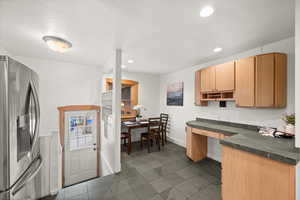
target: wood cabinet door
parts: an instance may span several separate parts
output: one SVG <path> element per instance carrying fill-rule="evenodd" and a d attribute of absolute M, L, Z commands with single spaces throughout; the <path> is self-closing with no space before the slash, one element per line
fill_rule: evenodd
<path fill-rule="evenodd" d="M 225 200 L 295 200 L 295 167 L 293 166 L 256 155 L 247 152 L 222 145 L 222 199 Z"/>
<path fill-rule="evenodd" d="M 192 156 L 192 133 L 191 129 L 192 131 L 191 127 L 186 127 L 186 153 L 187 157 L 191 158 Z"/>
<path fill-rule="evenodd" d="M 235 89 L 235 62 L 233 61 L 222 64 L 218 65 L 217 65 L 215 70 L 216 76 L 216 90 L 219 91 L 231 91 Z"/>
<path fill-rule="evenodd" d="M 274 96 L 275 88 L 274 90 L 275 68 L 275 63 L 274 54 L 263 54 L 265 55 L 260 55 L 256 56 L 256 85 L 255 89 L 256 93 L 255 98 L 256 103 L 256 107 L 273 107 L 275 102 L 274 101 Z"/>
<path fill-rule="evenodd" d="M 201 92 L 205 92 L 209 91 L 208 86 L 209 88 L 208 84 L 209 86 L 208 69 L 206 68 L 201 70 L 200 71 L 200 80 L 201 84 L 200 86 Z"/>
<path fill-rule="evenodd" d="M 201 97 L 201 93 L 200 95 L 201 89 L 201 71 L 199 70 L 195 72 L 195 105 L 201 105 L 201 100 L 200 102 Z"/>
<path fill-rule="evenodd" d="M 236 105 L 240 107 L 254 107 L 255 105 L 255 57 L 249 57 L 247 58 L 241 59 L 236 61 L 236 66 L 235 71 L 236 77 L 235 75 L 236 82 L 236 86 L 235 84 L 236 89 L 235 93 Z"/>
<path fill-rule="evenodd" d="M 130 87 L 132 88 L 130 89 L 131 91 L 131 104 L 133 105 L 137 105 L 138 103 L 138 84 L 136 84 Z"/>
<path fill-rule="evenodd" d="M 215 67 L 207 67 L 209 68 L 202 69 L 201 72 L 201 77 L 200 75 L 201 83 L 201 92 L 210 92 L 215 91 L 216 87 L 216 78 Z"/>
<path fill-rule="evenodd" d="M 278 108 L 282 108 L 286 107 L 287 101 L 287 55 L 285 54 L 274 54 L 275 56 L 275 107 Z"/>
<path fill-rule="evenodd" d="M 191 127 L 187 126 L 186 129 L 186 155 L 192 160 L 196 162 L 197 161 L 204 159 L 207 155 L 207 137 L 202 135 L 194 134 Z"/>

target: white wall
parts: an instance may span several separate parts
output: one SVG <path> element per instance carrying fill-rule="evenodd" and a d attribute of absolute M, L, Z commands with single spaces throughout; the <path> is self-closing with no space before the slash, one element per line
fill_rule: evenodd
<path fill-rule="evenodd" d="M 295 28 L 296 33 L 295 37 L 296 51 L 296 71 L 295 75 L 296 79 L 296 91 L 295 89 L 296 97 L 296 125 L 297 123 L 296 130 L 296 146 L 300 147 L 300 105 L 300 78 L 299 80 L 300 74 L 300 1 L 298 0 L 296 2 L 296 23 Z"/>
<path fill-rule="evenodd" d="M 138 94 L 139 92 L 138 99 L 138 104 L 143 105 L 147 110 L 142 115 L 146 117 L 157 116 L 158 113 L 159 115 L 160 109 L 159 93 L 160 81 L 160 75 L 142 73 L 138 73 L 132 72 L 122 71 L 122 79 L 125 80 L 131 80 L 136 81 L 139 83 Z M 103 78 L 111 78 L 113 74 L 104 74 Z M 105 81 L 103 81 L 103 90 L 105 90 Z"/>
<path fill-rule="evenodd" d="M 138 99 L 138 104 L 143 105 L 146 109 L 146 111 L 142 113 L 143 117 L 147 118 L 150 117 L 155 117 L 159 116 L 160 112 L 160 100 L 159 95 L 160 89 L 159 91 L 160 85 L 160 76 L 158 75 L 152 74 L 138 73 L 123 71 L 122 74 L 122 79 L 125 80 L 131 80 L 136 81 L 139 83 L 138 94 L 139 92 Z M 140 132 L 144 130 L 138 130 L 136 129 L 132 131 L 132 141 L 136 141 L 140 140 L 139 133 Z M 104 78 L 112 77 L 112 75 L 111 74 L 107 74 L 103 76 L 105 77 Z M 105 87 L 104 81 L 103 82 L 103 91 Z"/>
<path fill-rule="evenodd" d="M 160 85 L 159 83 L 160 79 L 159 75 L 155 75 L 140 73 L 122 72 L 122 79 L 135 81 L 139 82 L 139 87 L 138 89 L 139 93 L 138 98 L 138 103 L 146 107 L 147 111 L 142 115 L 145 117 L 158 116 L 159 112 L 159 89 Z M 113 154 L 115 148 L 114 144 L 115 144 L 114 138 L 113 131 L 112 119 L 109 119 L 107 124 L 102 121 L 101 126 L 102 135 L 101 138 L 101 155 L 103 160 L 102 167 L 107 170 L 103 170 L 104 175 L 107 175 L 113 173 L 113 168 L 112 164 L 114 163 L 114 159 Z M 132 130 L 132 141 L 138 141 L 140 138 L 140 134 L 137 132 L 144 131 L 140 129 L 138 130 Z M 104 74 L 103 78 L 102 87 L 102 91 L 105 91 L 105 78 L 111 78 L 113 74 Z"/>
<path fill-rule="evenodd" d="M 139 84 L 139 90 L 138 88 L 139 93 L 138 98 L 138 102 L 139 104 L 144 106 L 147 110 L 143 113 L 143 116 L 147 117 L 156 116 L 159 114 L 160 108 L 159 94 L 160 80 L 160 76 L 158 75 L 139 73 L 128 72 L 124 71 L 126 72 L 122 72 L 122 79 L 129 80 L 133 80 L 138 82 Z"/>
<path fill-rule="evenodd" d="M 153 116 L 158 114 L 159 110 L 159 96 L 157 93 L 159 86 L 159 80 L 160 80 L 158 75 L 154 75 L 139 73 L 129 73 L 122 71 L 122 79 L 133 80 L 139 82 L 139 104 L 143 105 L 147 108 L 147 112 L 143 116 Z M 103 161 L 101 164 L 103 175 L 113 174 L 114 170 L 114 164 L 115 160 L 114 156 L 115 148 L 115 138 L 113 134 L 113 121 L 111 116 L 106 123 L 102 118 L 101 125 L 101 133 L 102 131 L 101 140 L 101 156 Z M 111 73 L 103 74 L 102 87 L 102 92 L 106 91 L 105 78 L 112 78 L 113 75 Z M 134 141 L 139 139 L 139 134 L 135 133 L 142 130 L 135 130 L 132 134 L 133 138 L 131 139 Z"/>
<path fill-rule="evenodd" d="M 277 126 L 283 124 L 281 120 L 282 116 L 285 112 L 289 113 L 293 113 L 295 109 L 294 103 L 295 99 L 294 93 L 295 83 L 294 85 L 295 78 L 294 73 L 295 67 L 294 58 L 295 60 L 294 51 L 294 38 L 289 38 L 284 40 L 253 49 L 233 56 L 192 67 L 179 71 L 161 76 L 160 81 L 161 84 L 160 89 L 160 106 L 161 112 L 169 113 L 171 127 L 169 135 L 170 139 L 179 144 L 185 147 L 185 121 L 193 120 L 197 117 L 227 121 L 250 124 L 258 125 Z M 209 103 L 209 107 L 194 106 L 194 72 L 199 69 L 232 60 L 269 52 L 283 52 L 288 54 L 288 101 L 286 109 L 258 109 L 236 108 L 235 103 L 233 102 L 227 102 L 227 108 L 219 108 L 218 103 L 216 102 Z M 182 81 L 184 82 L 184 106 L 180 107 L 172 106 L 166 106 L 166 96 L 167 84 Z M 209 139 L 208 157 L 216 160 L 220 160 L 220 148 L 219 141 L 213 139 Z"/>
<path fill-rule="evenodd" d="M 300 78 L 299 80 L 300 74 L 300 26 L 300 1 L 298 0 L 296 2 L 296 18 L 295 31 L 296 31 L 295 35 L 296 53 L 295 51 L 296 63 L 296 71 L 295 75 L 296 79 L 296 87 L 295 91 L 296 97 L 296 147 L 300 147 L 300 99 Z M 296 200 L 300 200 L 300 163 L 298 163 L 296 170 Z"/>
<path fill-rule="evenodd" d="M 4 48 L 0 46 L 0 55 L 8 55 L 8 53 Z"/>
<path fill-rule="evenodd" d="M 61 161 L 61 153 L 59 150 L 59 140 L 58 136 L 59 124 L 59 113 L 56 107 L 70 105 L 91 105 L 89 104 L 99 105 L 101 88 L 102 70 L 100 67 L 92 66 L 87 66 L 63 62 L 58 62 L 49 60 L 45 60 L 27 57 L 15 56 L 11 56 L 15 59 L 33 69 L 39 76 L 39 92 L 41 112 L 41 116 L 40 135 L 45 137 L 41 137 L 41 153 L 44 159 L 44 164 L 41 170 L 42 174 L 41 179 L 42 196 L 46 196 L 54 193 L 61 188 Z M 56 137 L 56 141 L 52 139 Z"/>
<path fill-rule="evenodd" d="M 122 78 L 122 79 L 129 80 L 133 80 L 139 82 L 139 88 L 138 103 L 146 108 L 146 111 L 142 113 L 142 116 L 146 118 L 151 117 L 158 117 L 160 113 L 160 100 L 159 96 L 160 80 L 160 76 L 158 75 L 140 73 L 124 72 L 123 71 Z M 132 130 L 132 141 L 139 141 L 140 139 L 140 133 L 146 130 L 140 129 L 136 129 Z"/>
<path fill-rule="evenodd" d="M 34 70 L 39 76 L 40 82 L 39 80 L 40 89 L 39 87 L 41 112 L 41 118 L 40 135 L 47 135 L 54 131 L 58 131 L 59 125 L 58 111 L 56 107 L 70 105 L 88 105 L 92 104 L 99 105 L 101 88 L 102 72 L 101 67 L 91 66 L 87 66 L 70 63 L 38 59 L 26 57 L 14 56 L 15 59 L 23 63 Z"/>
<path fill-rule="evenodd" d="M 59 106 L 85 104 L 94 104 L 99 105 L 100 100 L 99 97 L 101 91 L 102 69 L 94 66 L 87 66 L 63 62 L 59 62 L 34 58 L 17 56 L 11 56 L 15 59 L 33 69 L 39 76 L 39 86 L 41 113 L 41 117 L 40 136 L 50 136 L 48 137 L 41 137 L 41 153 L 44 158 L 44 164 L 41 170 L 42 174 L 41 178 L 42 182 L 42 195 L 44 196 L 54 192 L 59 188 L 59 184 L 61 177 L 59 176 L 61 163 L 59 164 L 61 154 L 53 153 L 49 152 L 50 148 L 47 147 L 45 138 L 51 138 L 55 135 L 58 136 L 59 124 L 59 117 L 57 107 Z M 9 53 L 0 47 L 0 54 L 10 55 Z M 58 139 L 56 143 L 51 145 L 51 150 L 55 152 L 54 146 L 59 144 Z"/>
<path fill-rule="evenodd" d="M 41 155 L 43 159 L 43 164 L 41 170 L 39 174 L 41 182 L 41 196 L 38 197 L 42 197 L 50 195 L 49 194 L 53 195 L 55 194 L 61 189 L 62 185 L 62 169 L 58 166 L 62 166 L 62 150 L 60 145 L 59 134 L 58 132 L 55 132 L 51 135 L 49 135 L 40 137 Z"/>

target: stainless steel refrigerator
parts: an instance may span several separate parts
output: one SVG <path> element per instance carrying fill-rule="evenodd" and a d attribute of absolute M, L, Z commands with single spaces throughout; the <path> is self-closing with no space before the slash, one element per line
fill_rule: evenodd
<path fill-rule="evenodd" d="M 0 200 L 18 200 L 35 199 L 40 195 L 41 185 L 39 173 L 42 163 L 42 158 L 40 154 L 39 137 L 39 127 L 40 115 L 38 93 L 38 77 L 36 73 L 24 65 L 14 60 L 7 56 L 0 56 Z"/>

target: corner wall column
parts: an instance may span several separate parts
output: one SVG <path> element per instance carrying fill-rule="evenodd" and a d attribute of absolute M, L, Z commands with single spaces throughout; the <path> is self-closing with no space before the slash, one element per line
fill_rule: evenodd
<path fill-rule="evenodd" d="M 300 147 L 300 78 L 299 80 L 300 74 L 300 1 L 298 0 L 294 3 L 296 3 L 295 10 L 295 98 L 296 96 L 295 102 L 296 112 L 295 110 L 296 118 L 296 132 L 295 138 L 296 136 L 296 141 L 295 143 L 296 147 Z M 300 199 L 300 163 L 298 163 L 296 167 L 296 199 Z"/>
<path fill-rule="evenodd" d="M 115 65 L 113 68 L 113 102 L 112 106 L 113 128 L 113 134 L 115 137 L 115 149 L 114 147 L 115 153 L 114 152 L 115 159 L 115 165 L 114 172 L 116 173 L 121 171 L 121 153 L 120 142 L 121 122 L 121 74 L 122 54 L 122 50 L 120 49 L 116 49 L 115 54 Z"/>

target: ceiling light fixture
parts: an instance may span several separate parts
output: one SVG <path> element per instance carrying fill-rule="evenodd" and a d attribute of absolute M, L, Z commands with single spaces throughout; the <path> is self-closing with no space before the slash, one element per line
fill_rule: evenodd
<path fill-rule="evenodd" d="M 122 70 L 123 69 L 127 67 L 126 65 L 121 65 Z"/>
<path fill-rule="evenodd" d="M 221 52 L 223 49 L 220 47 L 216 47 L 213 51 L 216 53 Z"/>
<path fill-rule="evenodd" d="M 207 17 L 213 14 L 214 12 L 214 8 L 210 6 L 206 6 L 202 8 L 200 12 L 200 16 L 203 17 Z"/>
<path fill-rule="evenodd" d="M 54 36 L 44 36 L 43 39 L 51 50 L 58 52 L 63 53 L 70 49 L 72 47 L 72 43 L 64 39 Z"/>
<path fill-rule="evenodd" d="M 130 59 L 128 61 L 129 65 L 130 64 L 134 63 L 134 60 Z"/>

